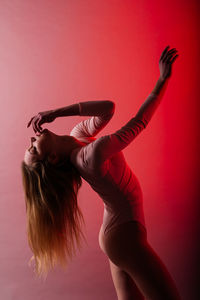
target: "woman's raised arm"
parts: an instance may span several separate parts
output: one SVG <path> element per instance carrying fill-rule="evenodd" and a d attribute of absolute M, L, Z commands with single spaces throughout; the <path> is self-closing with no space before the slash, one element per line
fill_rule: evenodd
<path fill-rule="evenodd" d="M 150 97 L 142 104 L 137 113 L 135 117 L 136 118 L 141 119 L 144 123 L 145 127 L 146 127 L 158 107 L 167 87 L 169 78 L 170 78 L 172 69 L 172 64 L 177 57 L 178 57 L 176 48 L 171 48 L 173 49 L 169 50 L 169 46 L 167 46 L 162 53 L 159 60 L 159 64 L 160 76 L 155 85 L 154 89 L 152 90 L 151 94 L 156 96 L 158 97 Z"/>
<path fill-rule="evenodd" d="M 177 55 L 171 60 L 170 60 L 176 51 L 173 50 L 167 51 L 168 47 L 166 47 L 161 56 L 159 63 L 160 73 L 160 77 L 156 84 L 154 89 L 148 96 L 139 109 L 135 116 L 128 121 L 125 125 L 115 132 L 109 135 L 104 136 L 95 141 L 94 150 L 95 148 L 95 154 L 98 159 L 94 160 L 95 164 L 100 164 L 116 153 L 123 150 L 126 147 L 137 137 L 148 124 L 155 112 L 160 103 L 165 89 L 167 85 L 168 77 L 170 77 L 171 71 L 171 65 L 172 63 L 178 55 Z"/>
<path fill-rule="evenodd" d="M 88 129 L 90 132 L 91 137 L 96 134 L 107 124 L 112 117 L 114 113 L 115 107 L 115 102 L 108 100 L 99 100 L 95 101 L 89 101 L 81 102 L 67 106 L 52 110 L 40 112 L 36 115 L 32 117 L 27 126 L 28 128 L 32 124 L 34 132 L 40 132 L 44 129 L 41 128 L 41 124 L 53 122 L 56 118 L 60 117 L 80 115 L 81 116 L 94 116 L 87 121 L 90 126 L 90 129 L 88 125 Z"/>

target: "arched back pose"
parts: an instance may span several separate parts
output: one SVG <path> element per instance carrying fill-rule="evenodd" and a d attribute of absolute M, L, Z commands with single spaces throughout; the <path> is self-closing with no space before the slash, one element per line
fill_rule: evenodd
<path fill-rule="evenodd" d="M 80 244 L 80 240 L 83 235 L 81 228 L 83 217 L 77 203 L 77 194 L 82 182 L 80 178 L 84 178 L 99 195 L 104 203 L 104 209 L 103 222 L 99 234 L 99 246 L 109 259 L 112 276 L 118 299 L 123 300 L 131 299 L 176 300 L 180 298 L 174 282 L 166 267 L 147 241 L 147 233 L 144 218 L 141 187 L 138 180 L 126 162 L 122 150 L 129 145 L 148 124 L 161 100 L 161 94 L 171 73 L 171 66 L 177 56 L 175 47 L 170 50 L 168 45 L 162 53 L 159 62 L 160 76 L 155 87 L 134 117 L 126 124 L 114 133 L 95 139 L 95 135 L 103 129 L 113 116 L 115 105 L 111 100 L 82 102 L 54 110 L 40 112 L 29 121 L 28 126 L 32 125 L 37 136 L 31 138 L 31 147 L 26 150 L 24 160 L 21 165 L 26 202 L 28 241 L 34 255 L 37 273 L 44 274 L 57 263 L 64 264 L 75 252 L 75 246 Z M 46 122 L 52 122 L 57 117 L 74 115 L 89 116 L 91 117 L 83 121 L 74 127 L 69 135 L 59 136 L 46 129 L 42 130 L 41 125 Z"/>

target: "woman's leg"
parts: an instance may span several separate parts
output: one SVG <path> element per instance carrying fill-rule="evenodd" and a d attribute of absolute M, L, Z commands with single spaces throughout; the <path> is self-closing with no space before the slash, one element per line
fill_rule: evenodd
<path fill-rule="evenodd" d="M 146 232 L 143 229 L 142 225 L 135 221 L 130 222 L 124 223 L 114 228 L 105 235 L 103 237 L 102 244 L 103 242 L 104 251 L 112 262 L 122 270 L 129 274 L 129 275 L 137 285 L 144 296 L 149 300 L 181 300 L 173 280 L 167 269 L 159 257 L 149 244 L 147 240 Z"/>
<path fill-rule="evenodd" d="M 109 259 L 109 263 L 112 277 L 118 300 L 143 300 L 145 299 L 135 283 L 131 277 L 131 276 L 121 269 L 116 265 Z M 99 244 L 102 251 L 107 255 L 105 251 L 104 244 L 104 231 L 102 226 L 99 233 Z"/>
<path fill-rule="evenodd" d="M 118 300 L 143 300 L 145 299 L 138 288 L 135 283 L 132 279 L 128 274 L 113 263 L 109 260 L 111 272 L 112 277 L 114 285 L 117 295 Z"/>

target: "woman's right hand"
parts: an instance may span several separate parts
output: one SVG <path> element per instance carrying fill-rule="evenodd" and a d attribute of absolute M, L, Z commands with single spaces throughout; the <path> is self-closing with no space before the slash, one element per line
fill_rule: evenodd
<path fill-rule="evenodd" d="M 27 129 L 31 124 L 32 122 L 33 129 L 35 132 L 36 133 L 37 131 L 41 133 L 44 130 L 41 127 L 42 124 L 47 123 L 53 122 L 55 120 L 56 116 L 53 110 L 49 110 L 49 111 L 40 112 L 36 115 L 31 118 L 32 119 L 28 122 Z"/>
<path fill-rule="evenodd" d="M 169 77 L 170 77 L 171 73 L 171 66 L 174 61 L 178 56 L 178 55 L 173 56 L 176 52 L 177 54 L 177 50 L 174 48 L 168 51 L 169 47 L 170 46 L 167 46 L 162 53 L 159 61 L 160 77 L 163 81 L 164 80 Z"/>

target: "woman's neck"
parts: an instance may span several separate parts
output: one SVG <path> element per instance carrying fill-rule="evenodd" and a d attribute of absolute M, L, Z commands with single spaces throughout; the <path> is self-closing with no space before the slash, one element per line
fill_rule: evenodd
<path fill-rule="evenodd" d="M 70 155 L 73 150 L 77 148 L 81 148 L 86 145 L 85 144 L 85 143 L 80 141 L 74 137 L 73 136 L 65 135 L 66 136 L 61 136 L 61 141 L 59 149 L 60 154 L 66 156 L 66 155 Z"/>

